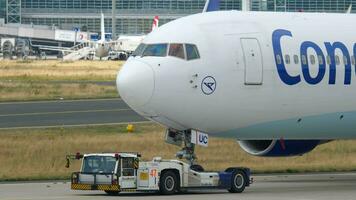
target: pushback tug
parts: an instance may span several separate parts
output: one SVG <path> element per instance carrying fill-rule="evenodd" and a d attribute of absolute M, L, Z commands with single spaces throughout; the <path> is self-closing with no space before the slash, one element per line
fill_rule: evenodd
<path fill-rule="evenodd" d="M 72 173 L 71 180 L 71 190 L 101 190 L 110 195 L 115 195 L 122 191 L 125 192 L 147 192 L 158 191 L 162 194 L 168 195 L 189 189 L 226 189 L 232 193 L 242 193 L 246 187 L 250 185 L 250 170 L 247 168 L 231 167 L 222 172 L 204 172 L 204 169 L 199 165 L 191 165 L 178 160 L 166 160 L 156 157 L 151 161 L 141 161 L 139 153 L 129 153 L 122 152 L 118 153 L 100 153 L 67 155 L 67 167 L 69 167 L 70 159 L 82 159 L 81 171 Z"/>

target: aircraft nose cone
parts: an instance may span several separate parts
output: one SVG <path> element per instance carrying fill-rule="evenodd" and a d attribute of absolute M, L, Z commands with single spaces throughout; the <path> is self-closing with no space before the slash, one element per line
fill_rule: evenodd
<path fill-rule="evenodd" d="M 152 96 L 154 89 L 154 74 L 153 70 L 151 66 L 143 62 L 135 60 L 128 60 L 124 65 L 118 74 L 116 84 L 117 82 L 117 87 L 120 95 L 123 100 L 130 106 L 135 109 L 143 106 L 148 103 Z"/>

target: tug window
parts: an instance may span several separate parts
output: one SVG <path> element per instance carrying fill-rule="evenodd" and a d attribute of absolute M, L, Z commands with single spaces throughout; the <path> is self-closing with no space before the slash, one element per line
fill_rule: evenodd
<path fill-rule="evenodd" d="M 134 158 L 130 158 L 132 157 L 128 158 L 123 158 L 122 161 L 122 175 L 125 176 L 135 176 L 134 162 Z"/>
<path fill-rule="evenodd" d="M 184 51 L 183 44 L 170 44 L 169 50 L 169 54 L 167 55 L 180 58 L 185 59 L 185 55 Z"/>
<path fill-rule="evenodd" d="M 87 173 L 113 173 L 115 170 L 116 160 L 114 157 L 106 156 L 87 156 L 89 157 L 85 157 L 83 163 L 83 167 L 82 172 Z"/>
<path fill-rule="evenodd" d="M 144 51 L 142 56 L 150 56 L 161 57 L 165 57 L 167 54 L 167 44 L 148 44 Z"/>
<path fill-rule="evenodd" d="M 189 44 L 185 44 L 187 56 L 187 60 L 199 59 L 200 57 L 198 50 L 196 46 L 197 45 Z"/>

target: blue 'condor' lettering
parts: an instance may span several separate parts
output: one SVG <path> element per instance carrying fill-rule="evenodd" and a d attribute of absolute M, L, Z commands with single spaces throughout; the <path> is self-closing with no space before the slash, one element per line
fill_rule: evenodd
<path fill-rule="evenodd" d="M 345 63 L 345 75 L 344 84 L 346 85 L 350 85 L 351 83 L 351 67 L 350 56 L 346 46 L 344 44 L 340 42 L 336 42 L 332 44 L 329 42 L 325 42 L 325 46 L 327 50 L 328 54 L 330 58 L 329 73 L 330 73 L 329 78 L 329 84 L 335 84 L 336 74 L 336 68 L 335 55 L 335 51 L 336 49 L 340 49 L 347 60 L 347 63 Z"/>
<path fill-rule="evenodd" d="M 275 30 L 272 35 L 272 43 L 274 52 L 275 60 L 277 66 L 277 70 L 280 77 L 283 82 L 288 85 L 294 85 L 300 82 L 301 80 L 300 75 L 294 76 L 289 75 L 286 69 L 283 58 L 282 59 L 283 55 L 281 48 L 281 40 L 282 36 L 288 36 L 292 37 L 292 33 L 290 31 L 281 29 L 277 29 L 279 30 Z M 277 58 L 278 54 L 281 58 L 281 62 L 279 63 L 277 62 Z"/>
<path fill-rule="evenodd" d="M 317 75 L 315 78 L 311 77 L 309 69 L 308 58 L 305 63 L 302 62 L 302 70 L 304 78 L 306 82 L 312 85 L 315 85 L 321 82 L 325 74 L 326 68 L 324 55 L 322 51 L 318 45 L 310 41 L 305 41 L 307 42 L 303 42 L 300 48 L 300 53 L 303 57 L 303 55 L 307 58 L 307 53 L 308 48 L 312 48 L 316 52 L 318 59 L 319 57 L 323 59 L 322 62 L 319 62 L 319 70 Z"/>
<path fill-rule="evenodd" d="M 315 85 L 321 82 L 325 75 L 326 70 L 326 66 L 325 57 L 322 50 L 316 43 L 310 41 L 306 41 L 301 44 L 300 49 L 300 57 L 304 57 L 307 58 L 306 62 L 301 62 L 302 73 L 305 80 L 308 84 Z M 283 55 L 281 47 L 281 37 L 286 36 L 292 37 L 292 34 L 289 30 L 278 29 L 273 32 L 272 37 L 272 42 L 275 60 L 278 73 L 280 78 L 285 84 L 290 85 L 294 85 L 300 83 L 301 81 L 300 75 L 294 76 L 289 75 L 285 66 L 283 59 Z M 344 85 L 351 85 L 351 58 L 349 52 L 347 48 L 343 43 L 339 42 L 329 43 L 331 42 L 324 42 L 325 47 L 328 55 L 330 59 L 329 68 L 329 84 L 334 85 L 336 81 L 336 61 L 335 57 L 337 48 L 342 52 L 345 68 L 345 72 Z M 316 53 L 319 65 L 318 73 L 315 77 L 311 77 L 310 73 L 307 53 L 309 48 L 313 49 Z M 356 55 L 356 44 L 354 44 L 353 49 L 353 54 Z M 356 74 L 356 68 L 355 71 Z"/>

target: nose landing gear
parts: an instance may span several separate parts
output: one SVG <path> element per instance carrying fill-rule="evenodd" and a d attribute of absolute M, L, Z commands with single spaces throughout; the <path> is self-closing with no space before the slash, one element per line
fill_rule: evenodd
<path fill-rule="evenodd" d="M 191 130 L 179 131 L 168 129 L 166 133 L 166 136 L 165 141 L 170 144 L 176 145 L 177 146 L 181 146 L 183 145 L 182 149 L 176 153 L 176 157 L 180 159 L 185 159 L 189 161 L 190 165 L 194 165 L 197 159 L 197 157 L 195 153 L 195 144 L 191 142 Z"/>

